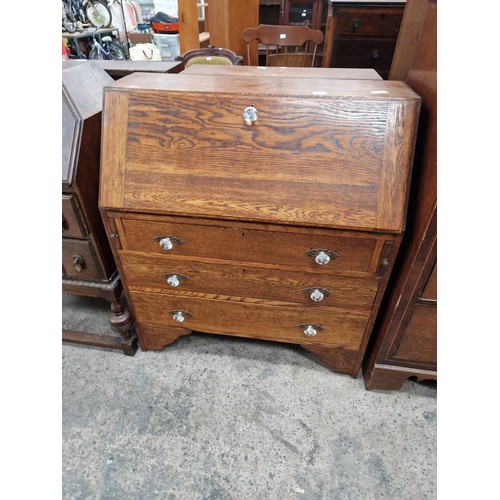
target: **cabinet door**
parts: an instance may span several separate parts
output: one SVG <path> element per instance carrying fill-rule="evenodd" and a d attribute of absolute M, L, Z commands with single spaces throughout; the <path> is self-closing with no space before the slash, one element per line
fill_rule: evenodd
<path fill-rule="evenodd" d="M 303 25 L 308 26 L 312 29 L 321 29 L 321 24 L 324 0 L 313 0 L 308 2 L 304 2 L 292 0 L 285 0 L 282 15 L 281 24 L 292 25 Z"/>

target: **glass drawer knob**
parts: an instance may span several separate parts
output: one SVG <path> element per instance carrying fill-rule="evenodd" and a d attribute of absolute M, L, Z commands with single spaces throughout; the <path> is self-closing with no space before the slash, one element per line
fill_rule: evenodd
<path fill-rule="evenodd" d="M 159 243 L 160 247 L 164 250 L 170 250 L 172 249 L 174 245 L 172 240 L 168 237 L 165 237 L 161 239 L 160 238 Z"/>
<path fill-rule="evenodd" d="M 323 300 L 324 298 L 324 294 L 318 289 L 314 289 L 310 295 L 311 300 L 318 302 Z"/>
<path fill-rule="evenodd" d="M 322 251 L 321 251 L 316 255 L 315 260 L 318 265 L 325 265 L 329 263 L 330 261 L 330 257 L 326 252 Z"/>
<path fill-rule="evenodd" d="M 185 320 L 185 317 L 182 311 L 176 311 L 172 316 L 175 321 L 181 323 Z"/>
<path fill-rule="evenodd" d="M 309 337 L 312 337 L 316 335 L 317 334 L 317 330 L 311 325 L 307 325 L 307 326 L 304 331 L 304 334 Z"/>
<path fill-rule="evenodd" d="M 175 274 L 170 276 L 167 279 L 167 283 L 172 287 L 177 287 L 180 283 L 179 277 Z"/>
<path fill-rule="evenodd" d="M 257 120 L 257 112 L 256 108 L 252 105 L 244 109 L 243 113 L 243 117 L 245 124 L 250 126 L 251 125 Z"/>

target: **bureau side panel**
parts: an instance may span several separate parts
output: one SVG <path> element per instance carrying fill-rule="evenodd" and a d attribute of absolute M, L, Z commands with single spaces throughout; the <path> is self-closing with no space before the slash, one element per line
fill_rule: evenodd
<path fill-rule="evenodd" d="M 127 93 L 115 90 L 104 89 L 104 101 L 102 129 L 101 156 L 101 171 L 99 201 L 99 207 L 118 207 L 123 206 L 125 176 L 126 170 L 126 153 L 129 98 Z"/>

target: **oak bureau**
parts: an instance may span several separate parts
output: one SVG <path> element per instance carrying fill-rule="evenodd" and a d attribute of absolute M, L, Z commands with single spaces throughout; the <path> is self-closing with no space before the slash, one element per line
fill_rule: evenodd
<path fill-rule="evenodd" d="M 294 343 L 316 354 L 319 360 L 335 372 L 357 376 L 379 305 L 403 235 L 420 98 L 405 83 L 379 80 L 345 80 L 185 74 L 157 75 L 134 73 L 104 88 L 100 197 L 99 206 L 135 321 L 141 350 L 159 350 L 192 331 Z"/>

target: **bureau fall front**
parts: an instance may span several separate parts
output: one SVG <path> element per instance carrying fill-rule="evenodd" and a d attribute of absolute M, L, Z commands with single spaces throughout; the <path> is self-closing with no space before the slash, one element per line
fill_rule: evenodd
<path fill-rule="evenodd" d="M 405 227 L 406 208 L 420 99 L 405 83 L 388 81 L 315 79 L 313 83 L 308 78 L 177 74 L 155 75 L 136 73 L 107 86 L 104 95 L 101 175 L 99 205 L 136 326 L 140 348 L 159 350 L 192 331 L 294 343 L 316 354 L 331 370 L 356 377 Z"/>

